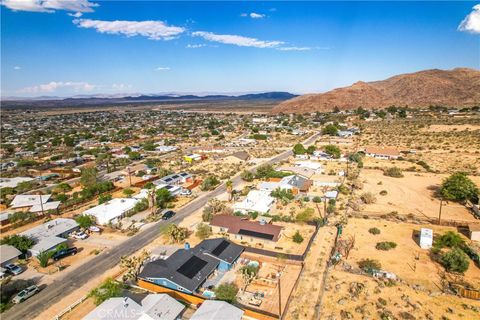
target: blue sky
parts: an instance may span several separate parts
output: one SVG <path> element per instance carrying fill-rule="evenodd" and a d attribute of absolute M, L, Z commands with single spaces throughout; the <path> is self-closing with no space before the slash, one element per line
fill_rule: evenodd
<path fill-rule="evenodd" d="M 222 2 L 99 1 L 78 0 L 2 0 L 1 13 L 1 81 L 2 96 L 63 96 L 101 93 L 226 92 L 288 91 L 297 93 L 320 92 L 361 80 L 365 81 L 380 80 L 396 74 L 434 68 L 447 69 L 458 67 L 480 68 L 480 5 L 476 2 Z"/>

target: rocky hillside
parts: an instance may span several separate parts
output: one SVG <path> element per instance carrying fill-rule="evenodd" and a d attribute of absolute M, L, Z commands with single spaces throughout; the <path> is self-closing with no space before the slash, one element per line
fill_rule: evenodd
<path fill-rule="evenodd" d="M 283 102 L 273 109 L 273 113 L 299 113 L 321 111 L 332 111 L 335 106 L 343 110 L 355 109 L 361 106 L 366 109 L 387 107 L 391 105 L 414 107 L 423 107 L 431 105 L 454 106 L 467 106 L 480 105 L 480 71 L 466 68 L 457 68 L 452 70 L 441 70 L 435 69 L 399 75 L 381 81 L 369 82 L 360 81 L 348 87 L 335 89 L 326 93 L 303 95 Z"/>

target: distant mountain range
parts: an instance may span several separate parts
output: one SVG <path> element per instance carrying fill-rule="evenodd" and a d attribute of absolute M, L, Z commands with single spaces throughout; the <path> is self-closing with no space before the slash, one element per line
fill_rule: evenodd
<path fill-rule="evenodd" d="M 368 82 L 359 81 L 348 87 L 335 89 L 325 93 L 304 95 L 282 102 L 273 109 L 273 113 L 292 113 L 319 112 L 332 111 L 336 106 L 341 110 L 349 110 L 361 107 L 368 109 L 377 108 L 384 108 L 392 105 L 412 107 L 425 107 L 431 105 L 436 105 L 456 107 L 480 105 L 480 71 L 466 68 L 457 68 L 452 70 L 440 70 L 436 69 L 398 75 L 382 81 Z"/>
<path fill-rule="evenodd" d="M 56 107 L 69 106 L 104 105 L 132 103 L 167 102 L 224 101 L 237 101 L 263 100 L 282 101 L 297 97 L 297 95 L 286 92 L 266 92 L 264 93 L 254 93 L 238 95 L 215 94 L 209 95 L 195 95 L 191 94 L 183 95 L 172 94 L 152 95 L 147 95 L 141 94 L 137 95 L 117 96 L 100 95 L 84 96 L 77 96 L 68 98 L 54 97 L 16 98 L 12 97 L 2 98 L 2 107 L 28 106 L 51 106 Z"/>

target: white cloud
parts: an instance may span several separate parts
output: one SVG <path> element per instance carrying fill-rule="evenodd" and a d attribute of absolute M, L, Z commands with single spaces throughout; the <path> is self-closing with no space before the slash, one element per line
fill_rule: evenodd
<path fill-rule="evenodd" d="M 465 17 L 458 27 L 458 30 L 473 33 L 479 33 L 480 35 L 480 4 L 478 4 L 473 7 L 473 11 Z"/>
<path fill-rule="evenodd" d="M 270 48 L 274 48 L 279 46 L 285 42 L 277 41 L 265 41 L 254 38 L 247 37 L 235 35 L 221 35 L 212 33 L 210 32 L 198 31 L 192 33 L 192 36 L 198 36 L 203 38 L 208 41 L 217 42 L 225 44 L 228 44 L 245 47 Z"/>
<path fill-rule="evenodd" d="M 290 47 L 281 47 L 277 48 L 278 50 L 283 51 L 307 51 L 312 49 L 309 47 L 300 47 L 292 46 Z"/>
<path fill-rule="evenodd" d="M 253 12 L 249 14 L 250 18 L 257 19 L 266 17 L 265 16 L 265 14 L 261 14 Z"/>
<path fill-rule="evenodd" d="M 18 90 L 18 93 L 51 93 L 63 88 L 68 88 L 72 89 L 76 92 L 83 91 L 90 91 L 96 88 L 96 86 L 85 82 L 71 82 L 73 81 L 61 82 L 51 81 L 51 82 L 34 86 L 22 88 L 23 89 Z"/>
<path fill-rule="evenodd" d="M 61 10 L 79 12 L 93 12 L 93 7 L 97 7 L 99 5 L 88 0 L 2 0 L 1 4 L 10 9 L 16 11 L 44 12 L 52 13 L 56 10 Z"/>
<path fill-rule="evenodd" d="M 258 13 L 252 12 L 250 13 L 243 13 L 239 16 L 244 17 L 249 17 L 253 19 L 260 19 L 266 17 L 266 16 L 267 15 Z"/>
<path fill-rule="evenodd" d="M 154 70 L 159 71 L 165 71 L 170 70 L 170 67 L 158 67 Z"/>
<path fill-rule="evenodd" d="M 114 34 L 122 34 L 128 37 L 137 36 L 143 36 L 153 40 L 171 40 L 186 30 L 182 27 L 170 26 L 161 21 L 122 21 L 118 20 L 114 21 L 108 21 L 85 19 L 75 19 L 73 22 L 81 28 L 92 28 L 101 33 Z"/>
<path fill-rule="evenodd" d="M 207 45 L 203 44 L 187 44 L 186 48 L 192 49 L 205 47 Z"/>
<path fill-rule="evenodd" d="M 72 13 L 68 13 L 68 15 L 76 18 L 80 18 L 83 14 L 81 12 L 77 12 L 73 14 Z"/>
<path fill-rule="evenodd" d="M 14 66 L 13 69 L 16 70 L 20 70 L 23 68 L 20 66 Z"/>

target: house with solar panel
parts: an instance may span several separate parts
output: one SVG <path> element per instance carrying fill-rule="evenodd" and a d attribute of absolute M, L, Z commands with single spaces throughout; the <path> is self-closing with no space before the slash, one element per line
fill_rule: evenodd
<path fill-rule="evenodd" d="M 166 259 L 160 259 L 147 263 L 139 275 L 140 279 L 171 289 L 191 294 L 199 292 L 199 289 L 215 285 L 228 270 L 230 270 L 240 256 L 244 249 L 243 247 L 222 238 L 208 239 L 203 241 L 192 249 L 187 242 L 184 249 L 180 249 L 175 252 Z"/>

